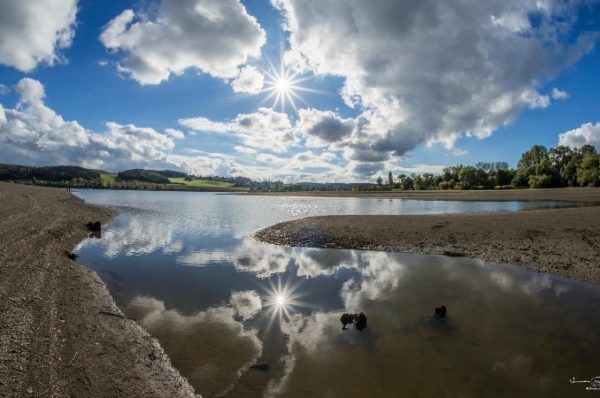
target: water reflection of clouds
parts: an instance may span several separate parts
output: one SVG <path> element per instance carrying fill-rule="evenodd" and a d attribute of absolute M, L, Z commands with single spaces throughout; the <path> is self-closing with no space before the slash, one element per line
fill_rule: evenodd
<path fill-rule="evenodd" d="M 246 329 L 240 318 L 244 320 L 250 319 L 259 312 L 262 307 L 257 293 L 253 291 L 232 292 L 229 306 L 212 307 L 207 310 L 188 315 L 182 314 L 175 310 L 166 309 L 163 302 L 150 297 L 137 296 L 127 305 L 128 312 L 133 317 L 153 335 L 163 342 L 164 347 L 171 357 L 175 366 L 181 370 L 195 386 L 202 386 L 200 392 L 209 396 L 220 395 L 230 390 L 237 381 L 262 354 L 262 344 L 255 329 Z"/>
<path fill-rule="evenodd" d="M 515 278 L 515 270 L 511 267 L 497 265 L 498 270 L 489 271 L 489 278 L 491 282 L 506 292 L 511 293 L 519 292 L 526 295 L 536 295 L 546 291 L 551 291 L 557 297 L 567 292 L 571 289 L 568 286 L 553 278 L 548 274 L 537 273 L 531 272 L 528 278 L 524 279 Z"/>
<path fill-rule="evenodd" d="M 398 287 L 405 271 L 405 266 L 395 258 L 387 253 L 381 252 L 360 252 L 359 256 L 361 267 L 357 267 L 361 275 L 360 279 L 352 278 L 343 283 L 340 293 L 345 305 L 345 309 L 349 311 L 357 311 L 362 307 L 364 300 L 381 300 Z"/>
<path fill-rule="evenodd" d="M 262 308 L 262 301 L 258 293 L 252 289 L 248 291 L 232 292 L 230 302 L 235 312 L 235 316 L 239 318 L 244 321 L 253 318 Z"/>
<path fill-rule="evenodd" d="M 180 252 L 183 248 L 183 243 L 174 238 L 175 232 L 174 226 L 168 223 L 147 222 L 141 218 L 132 217 L 124 222 L 113 223 L 109 228 L 103 231 L 102 237 L 99 241 L 85 240 L 80 244 L 79 249 L 83 248 L 87 245 L 96 245 L 102 247 L 107 258 L 114 258 L 121 255 L 128 256 L 153 253 L 160 249 L 166 254 L 172 254 Z"/>

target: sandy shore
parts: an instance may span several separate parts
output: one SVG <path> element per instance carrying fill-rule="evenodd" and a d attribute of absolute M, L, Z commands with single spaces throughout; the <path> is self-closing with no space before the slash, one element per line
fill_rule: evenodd
<path fill-rule="evenodd" d="M 279 196 L 318 197 L 347 197 L 370 198 L 395 198 L 445 200 L 503 201 L 522 200 L 552 200 L 575 201 L 591 201 L 600 202 L 600 188 L 554 188 L 552 189 L 524 189 L 502 190 L 438 190 L 416 191 L 319 191 L 297 192 L 258 192 L 238 193 L 234 195 Z"/>
<path fill-rule="evenodd" d="M 135 322 L 124 317 L 95 273 L 68 259 L 64 252 L 70 250 L 86 236 L 85 223 L 92 220 L 108 221 L 112 216 L 110 210 L 88 205 L 62 189 L 44 188 L 5 183 L 0 184 L 0 397 L 30 396 L 45 397 L 71 396 L 76 397 L 194 397 L 193 390 L 174 368 L 158 343 Z"/>
<path fill-rule="evenodd" d="M 567 208 L 536 210 L 508 213 L 403 216 L 335 216 L 313 217 L 276 224 L 256 233 L 255 237 L 262 241 L 280 245 L 375 250 L 471 257 L 490 261 L 522 264 L 536 270 L 585 281 L 600 284 L 600 207 Z M 600 189 L 575 189 L 571 190 L 542 190 L 510 194 L 511 200 L 522 199 L 525 194 L 532 199 L 599 200 Z M 481 192 L 460 195 L 470 199 L 480 198 Z M 500 195 L 484 193 L 483 196 L 491 200 L 500 200 Z M 431 193 L 430 199 L 440 199 Z"/>

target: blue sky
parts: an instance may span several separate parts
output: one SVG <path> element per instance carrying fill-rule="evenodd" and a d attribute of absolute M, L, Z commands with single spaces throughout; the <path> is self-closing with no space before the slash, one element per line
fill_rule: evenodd
<path fill-rule="evenodd" d="M 593 1 L 493 1 L 478 7 L 468 0 L 441 6 L 433 0 L 414 3 L 393 1 L 273 0 L 180 0 L 113 1 L 69 0 L 8 0 L 0 24 L 0 162 L 28 164 L 75 164 L 112 170 L 136 167 L 181 169 L 198 174 L 243 175 L 259 179 L 331 181 L 366 181 L 387 173 L 439 171 L 442 166 L 504 160 L 515 165 L 522 153 L 534 144 L 600 145 L 600 35 L 600 3 Z M 272 74 L 270 63 L 301 79 L 290 91 L 303 99 L 274 105 L 270 93 L 286 95 L 286 83 Z"/>

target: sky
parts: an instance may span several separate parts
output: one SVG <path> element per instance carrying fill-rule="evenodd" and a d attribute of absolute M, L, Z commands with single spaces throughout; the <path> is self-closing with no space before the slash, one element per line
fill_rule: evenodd
<path fill-rule="evenodd" d="M 442 2 L 435 0 L 169 0 L 0 0 L 0 162 L 33 165 L 68 164 L 113 171 L 135 168 L 182 170 L 195 175 L 244 176 L 259 180 L 335 182 L 374 181 L 377 175 L 440 172 L 444 166 L 503 160 L 514 166 L 531 145 L 600 145 L 600 0 L 457 0 Z"/>

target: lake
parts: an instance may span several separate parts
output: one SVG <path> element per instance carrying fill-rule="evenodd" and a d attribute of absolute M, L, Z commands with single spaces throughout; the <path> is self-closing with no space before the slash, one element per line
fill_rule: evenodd
<path fill-rule="evenodd" d="M 370 397 L 413 396 L 433 397 L 530 396 L 590 396 L 584 385 L 568 382 L 571 378 L 588 380 L 600 374 L 600 347 L 600 287 L 517 267 L 462 258 L 366 251 L 279 247 L 255 241 L 252 232 L 280 221 L 316 215 L 349 214 L 420 214 L 513 211 L 565 205 L 549 201 L 474 202 L 398 199 L 277 197 L 215 194 L 211 193 L 84 190 L 75 193 L 88 202 L 110 206 L 118 211 L 118 216 L 103 229 L 101 237 L 85 239 L 77 249 L 80 262 L 100 274 L 120 308 L 158 339 L 176 367 L 203 396 Z M 360 332 L 353 325 L 342 331 L 341 314 L 362 312 L 368 316 L 368 327 Z M 444 304 L 449 311 L 445 318 L 433 317 L 434 309 Z"/>

